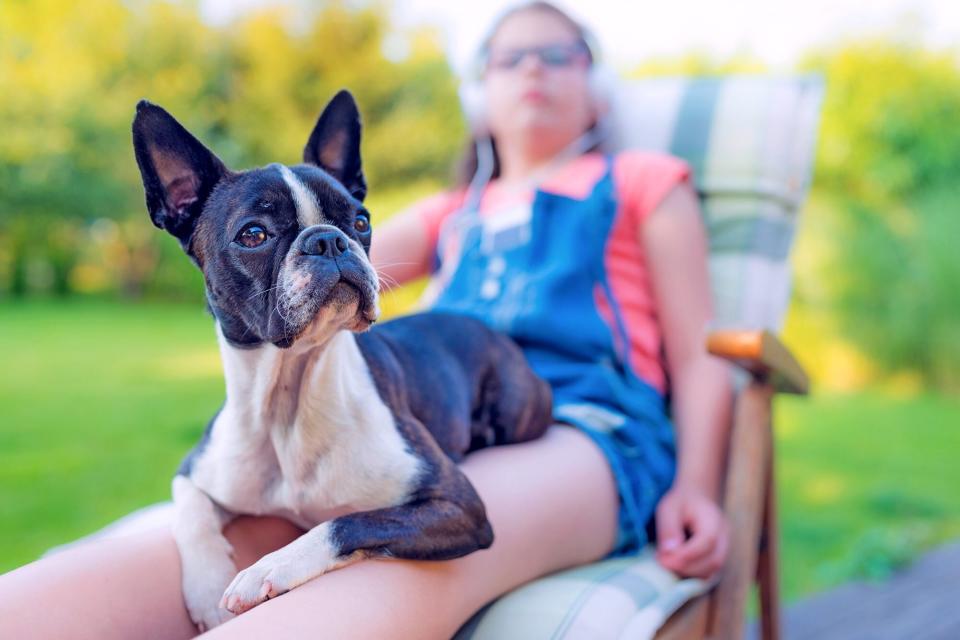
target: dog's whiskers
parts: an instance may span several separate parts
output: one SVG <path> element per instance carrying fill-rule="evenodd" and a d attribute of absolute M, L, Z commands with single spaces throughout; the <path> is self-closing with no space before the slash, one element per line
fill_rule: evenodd
<path fill-rule="evenodd" d="M 246 299 L 249 300 L 258 296 L 263 295 L 273 290 L 280 288 L 280 284 L 274 285 L 276 286 L 266 288 L 262 291 L 255 293 Z"/>
<path fill-rule="evenodd" d="M 290 323 L 287 318 L 280 309 L 281 302 L 285 302 L 284 296 L 282 293 L 278 298 L 274 309 L 277 314 L 283 321 L 285 326 Z"/>
<path fill-rule="evenodd" d="M 402 286 L 397 282 L 391 282 L 385 278 L 381 278 L 380 281 L 381 286 L 381 290 L 385 292 L 389 292 Z"/>
<path fill-rule="evenodd" d="M 384 288 L 385 292 L 395 288 L 399 288 L 401 285 L 396 279 L 389 275 L 377 269 L 377 276 L 381 283 L 387 285 Z"/>
<path fill-rule="evenodd" d="M 385 281 L 381 281 L 381 291 L 385 293 L 389 293 L 394 290 L 399 288 L 399 284 L 387 282 Z"/>

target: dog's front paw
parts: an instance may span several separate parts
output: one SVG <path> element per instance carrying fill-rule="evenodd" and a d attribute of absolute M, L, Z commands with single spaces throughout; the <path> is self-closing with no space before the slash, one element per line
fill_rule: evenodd
<path fill-rule="evenodd" d="M 234 614 L 220 606 L 221 595 L 224 589 L 223 584 L 229 580 L 233 573 L 232 571 L 226 580 L 215 579 L 208 579 L 203 581 L 195 580 L 190 584 L 184 583 L 184 600 L 191 619 L 201 632 L 209 630 L 233 618 Z"/>
<path fill-rule="evenodd" d="M 219 604 L 236 615 L 253 608 L 268 599 L 278 596 L 318 576 L 366 557 L 360 550 L 345 556 L 337 554 L 337 546 L 331 542 L 329 523 L 322 523 L 285 547 L 265 556 L 253 565 L 237 574 L 224 593 Z"/>
<path fill-rule="evenodd" d="M 233 618 L 234 614 L 221 607 L 219 603 L 224 589 L 236 574 L 236 568 L 228 554 L 214 554 L 197 557 L 191 563 L 185 563 L 182 584 L 184 601 L 191 619 L 201 632 L 209 630 Z"/>
<path fill-rule="evenodd" d="M 213 599 L 208 601 L 204 604 L 187 604 L 187 608 L 191 619 L 201 633 L 205 632 L 235 617 L 234 614 L 219 605 L 219 597 L 215 595 Z"/>
<path fill-rule="evenodd" d="M 284 593 L 308 580 L 313 576 L 303 574 L 303 567 L 296 567 L 294 563 L 286 561 L 280 553 L 276 552 L 266 556 L 248 568 L 239 572 L 223 593 L 219 605 L 234 614 L 240 614 L 269 599 Z"/>

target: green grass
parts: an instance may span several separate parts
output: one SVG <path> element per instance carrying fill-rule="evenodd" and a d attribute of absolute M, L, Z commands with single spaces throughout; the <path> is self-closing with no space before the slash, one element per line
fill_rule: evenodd
<path fill-rule="evenodd" d="M 0 572 L 31 559 L 46 548 L 86 533 L 135 508 L 169 496 L 171 478 L 180 460 L 222 401 L 222 388 L 212 323 L 200 307 L 82 303 L 3 304 L 0 310 L 0 466 Z"/>
<path fill-rule="evenodd" d="M 960 534 L 960 401 L 936 396 L 893 398 L 872 394 L 841 396 L 813 396 L 807 399 L 780 398 L 776 410 L 779 495 L 782 527 L 784 588 L 787 599 L 853 578 L 882 578 L 923 550 Z"/>
<path fill-rule="evenodd" d="M 0 572 L 29 561 L 49 547 L 83 535 L 137 507 L 168 497 L 171 474 L 222 401 L 223 388 L 212 322 L 200 306 L 83 302 L 0 303 L 0 526 Z M 925 548 L 960 534 L 960 419 L 960 401 L 933 396 L 895 399 L 871 393 L 847 396 L 815 395 L 809 399 L 781 398 L 776 405 L 784 590 L 788 600 L 855 577 L 882 577 Z"/>

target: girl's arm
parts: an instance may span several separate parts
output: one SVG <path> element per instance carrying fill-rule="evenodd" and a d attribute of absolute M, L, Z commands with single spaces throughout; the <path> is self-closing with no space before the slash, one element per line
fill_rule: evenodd
<path fill-rule="evenodd" d="M 382 224 L 374 226 L 371 253 L 372 263 L 385 278 L 387 286 L 402 284 L 429 273 L 443 220 L 463 205 L 465 190 L 455 189 L 442 192 L 419 201 Z"/>
<path fill-rule="evenodd" d="M 374 228 L 371 246 L 371 260 L 387 287 L 406 283 L 428 273 L 433 248 L 430 242 L 428 231 L 425 227 L 418 209 L 412 207 L 397 214 L 384 223 Z"/>
<path fill-rule="evenodd" d="M 707 264 L 707 243 L 696 196 L 689 184 L 682 184 L 671 191 L 641 227 L 640 241 L 647 256 L 666 352 L 672 395 L 672 415 L 678 434 L 678 468 L 674 483 L 657 508 L 658 559 L 664 566 L 684 575 L 706 577 L 721 569 L 727 550 L 727 523 L 719 504 L 722 472 L 725 464 L 731 406 L 731 384 L 727 365 L 707 353 L 705 345 L 707 326 L 713 314 Z"/>

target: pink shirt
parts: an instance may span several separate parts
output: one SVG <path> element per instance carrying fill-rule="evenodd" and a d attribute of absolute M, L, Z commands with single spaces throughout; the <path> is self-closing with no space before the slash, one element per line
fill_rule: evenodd
<path fill-rule="evenodd" d="M 689 180 L 690 170 L 686 162 L 668 155 L 627 150 L 613 157 L 613 175 L 618 211 L 606 245 L 604 260 L 611 292 L 623 317 L 629 343 L 629 365 L 635 374 L 661 392 L 665 391 L 666 377 L 662 354 L 662 338 L 645 254 L 639 240 L 641 227 L 648 216 L 674 187 Z M 553 174 L 539 186 L 540 190 L 578 199 L 585 199 L 603 176 L 605 168 L 605 158 L 597 153 L 589 153 L 572 160 Z M 428 198 L 415 205 L 432 247 L 436 247 L 442 222 L 463 204 L 466 189 L 457 189 Z M 484 192 L 480 205 L 480 215 L 489 215 L 519 203 L 533 202 L 534 190 L 507 190 L 494 180 Z M 612 327 L 613 315 L 609 301 L 601 298 L 596 301 L 601 315 Z"/>

